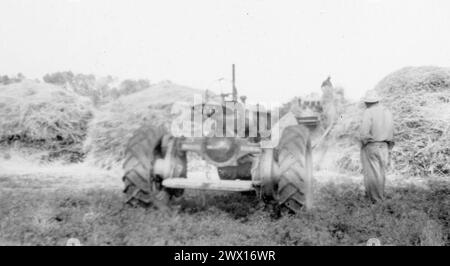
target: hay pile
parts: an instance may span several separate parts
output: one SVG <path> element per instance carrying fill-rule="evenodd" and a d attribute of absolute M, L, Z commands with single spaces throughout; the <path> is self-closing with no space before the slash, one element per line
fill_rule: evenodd
<path fill-rule="evenodd" d="M 172 105 L 177 102 L 183 102 L 192 103 L 194 94 L 203 95 L 203 91 L 190 88 L 167 82 L 163 82 L 152 86 L 149 88 L 120 98 L 102 107 L 96 114 L 89 127 L 88 136 L 85 144 L 84 149 L 89 155 L 89 159 L 94 161 L 94 163 L 103 167 L 108 167 L 122 160 L 124 155 L 124 150 L 129 139 L 136 130 L 144 124 L 163 125 L 168 129 L 171 121 L 174 117 L 171 113 Z"/>
<path fill-rule="evenodd" d="M 450 69 L 437 67 L 407 67 L 390 74 L 378 83 L 375 88 L 383 98 L 382 102 L 393 112 L 395 124 L 395 137 L 396 145 L 393 151 L 393 168 L 404 174 L 417 175 L 449 175 L 450 169 Z M 334 132 L 341 146 L 346 147 L 342 156 L 338 161 L 339 166 L 355 170 L 359 170 L 355 163 L 359 164 L 357 152 L 358 148 L 352 147 L 348 144 L 354 145 L 357 140 L 357 136 L 362 110 L 360 104 L 352 104 L 346 111 L 339 125 L 335 128 Z"/>
<path fill-rule="evenodd" d="M 15 145 L 21 147 L 28 147 L 44 151 L 48 151 L 47 159 L 63 156 L 72 161 L 80 160 L 82 156 L 82 144 L 86 135 L 88 122 L 92 116 L 91 107 L 89 100 L 56 86 L 29 80 L 4 86 L 0 86 L 0 143 L 4 146 Z"/>
<path fill-rule="evenodd" d="M 362 103 L 348 103 L 343 108 L 344 112 L 340 116 L 330 135 L 337 140 L 332 142 L 337 145 L 336 149 L 339 150 L 338 157 L 335 162 L 338 168 L 353 173 L 358 173 L 361 171 L 361 167 L 359 155 L 360 147 L 358 131 L 361 123 L 364 106 Z"/>
<path fill-rule="evenodd" d="M 450 68 L 428 67 L 407 67 L 393 73 L 384 78 L 375 88 L 385 99 L 386 104 L 394 113 L 397 146 L 394 150 L 393 158 L 397 169 L 415 175 L 438 174 L 449 175 L 450 169 Z"/>

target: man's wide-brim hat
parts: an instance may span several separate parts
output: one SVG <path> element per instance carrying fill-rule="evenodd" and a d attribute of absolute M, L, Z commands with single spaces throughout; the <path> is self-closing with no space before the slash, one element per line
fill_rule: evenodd
<path fill-rule="evenodd" d="M 380 97 L 377 92 L 373 90 L 368 90 L 370 91 L 367 91 L 363 99 L 364 102 L 369 103 L 373 103 L 378 102 L 380 101 Z"/>

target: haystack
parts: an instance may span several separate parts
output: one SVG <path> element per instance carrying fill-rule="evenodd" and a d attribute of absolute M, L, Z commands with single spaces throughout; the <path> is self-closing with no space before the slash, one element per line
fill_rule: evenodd
<path fill-rule="evenodd" d="M 95 117 L 89 126 L 88 137 L 84 147 L 85 151 L 89 153 L 89 159 L 93 160 L 96 164 L 101 166 L 106 167 L 116 164 L 123 159 L 127 142 L 135 131 L 144 124 L 169 127 L 174 116 L 171 112 L 173 104 L 180 102 L 188 104 L 193 102 L 194 95 L 203 95 L 203 91 L 183 86 L 168 82 L 162 82 L 142 91 L 120 98 L 102 107 L 95 115 Z"/>
<path fill-rule="evenodd" d="M 69 155 L 69 159 L 75 160 L 82 156 L 82 145 L 86 135 L 88 122 L 92 116 L 91 104 L 89 100 L 79 96 L 62 88 L 52 85 L 29 80 L 4 86 L 0 86 L 0 143 L 3 145 L 16 145 L 22 147 L 28 147 L 50 152 L 49 157 L 58 157 L 61 155 Z"/>
<path fill-rule="evenodd" d="M 384 78 L 375 88 L 385 99 L 385 103 L 392 111 L 394 115 L 396 132 L 395 139 L 397 143 L 393 156 L 396 168 L 405 172 L 416 175 L 433 174 L 449 175 L 450 169 L 450 68 L 430 67 L 407 67 L 393 73 Z"/>
<path fill-rule="evenodd" d="M 450 68 L 432 67 L 407 67 L 392 73 L 379 82 L 375 88 L 383 98 L 382 102 L 393 112 L 395 125 L 395 147 L 393 151 L 393 165 L 396 170 L 404 174 L 417 175 L 428 175 L 432 174 L 449 175 L 450 169 Z M 346 111 L 339 125 L 335 128 L 334 132 L 341 146 L 347 146 L 348 153 L 343 152 L 343 157 L 338 160 L 344 168 L 356 168 L 355 161 L 351 159 L 352 163 L 349 167 L 349 158 L 357 158 L 356 153 L 358 149 L 348 147 L 357 143 L 357 135 L 363 108 L 358 104 L 352 104 Z"/>

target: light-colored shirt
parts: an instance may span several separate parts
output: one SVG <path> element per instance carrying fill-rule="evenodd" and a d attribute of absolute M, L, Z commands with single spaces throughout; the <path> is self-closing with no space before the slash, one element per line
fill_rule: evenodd
<path fill-rule="evenodd" d="M 394 126 L 392 113 L 388 109 L 382 105 L 378 103 L 369 107 L 364 111 L 360 133 L 361 140 L 363 144 L 371 142 L 385 141 L 389 142 L 393 142 L 393 136 Z"/>

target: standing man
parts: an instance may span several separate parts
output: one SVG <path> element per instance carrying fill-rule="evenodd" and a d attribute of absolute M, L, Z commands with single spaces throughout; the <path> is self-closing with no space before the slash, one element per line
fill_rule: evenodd
<path fill-rule="evenodd" d="M 380 98 L 374 90 L 369 90 L 363 99 L 366 106 L 363 116 L 360 135 L 362 145 L 361 148 L 361 160 L 364 178 L 364 183 L 367 197 L 373 202 L 383 201 L 384 197 L 385 179 L 386 169 L 389 163 L 390 158 L 389 154 L 394 144 L 393 139 L 393 118 L 391 112 L 385 107 L 379 103 Z"/>

